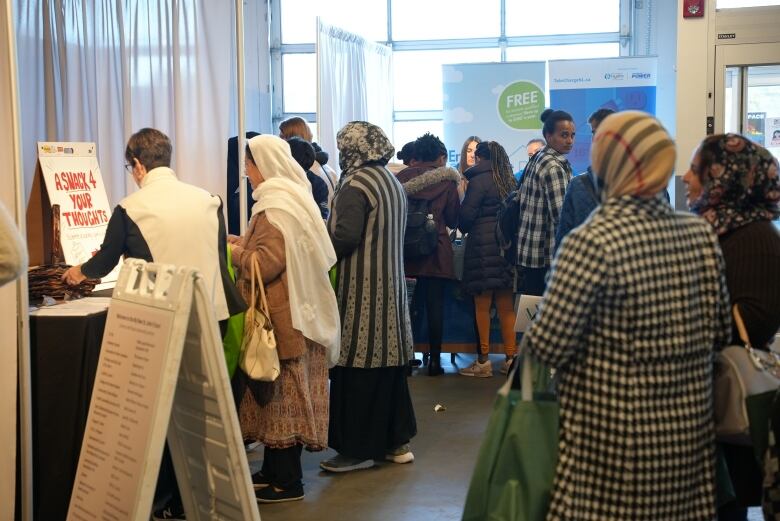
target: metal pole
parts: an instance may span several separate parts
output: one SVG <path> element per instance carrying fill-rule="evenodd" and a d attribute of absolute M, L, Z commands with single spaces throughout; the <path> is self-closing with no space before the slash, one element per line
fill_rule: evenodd
<path fill-rule="evenodd" d="M 247 225 L 247 188 L 245 166 L 245 148 L 246 144 L 245 113 L 244 42 L 244 23 L 243 0 L 236 0 L 236 44 L 237 76 L 237 88 L 238 154 L 239 200 L 239 210 L 240 234 L 244 235 Z"/>
<path fill-rule="evenodd" d="M 322 144 L 322 130 L 323 130 L 321 117 L 322 111 L 321 88 L 321 79 L 322 75 L 321 60 L 321 42 L 322 20 L 318 15 L 316 19 L 315 56 L 316 66 L 316 120 L 318 132 L 317 140 Z"/>

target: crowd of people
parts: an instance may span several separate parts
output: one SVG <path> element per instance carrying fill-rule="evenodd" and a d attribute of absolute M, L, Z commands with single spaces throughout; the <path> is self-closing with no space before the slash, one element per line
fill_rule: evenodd
<path fill-rule="evenodd" d="M 716 513 L 712 387 L 714 355 L 734 338 L 730 308 L 738 305 L 754 348 L 767 349 L 780 324 L 780 235 L 771 222 L 780 215 L 778 161 L 761 146 L 737 134 L 708 136 L 695 151 L 685 178 L 690 213 L 674 212 L 666 194 L 678 151 L 658 120 L 642 112 L 597 110 L 589 120 L 593 135 L 590 168 L 576 177 L 566 157 L 575 142 L 576 126 L 570 113 L 549 109 L 542 114 L 543 138 L 528 143 L 528 163 L 517 177 L 502 144 L 470 136 L 464 141 L 457 168 L 447 166 L 447 149 L 438 137 L 426 133 L 398 151 L 404 167 L 394 174 L 387 168 L 396 151 L 383 131 L 369 122 L 351 122 L 337 133 L 339 177 L 327 166 L 328 156 L 314 143 L 306 122 L 297 117 L 280 125 L 280 136 L 256 135 L 247 141 L 246 164 L 253 200 L 250 222 L 243 237 L 226 235 L 219 198 L 177 180 L 170 167 L 171 141 L 157 130 L 144 129 L 130 137 L 125 157 L 140 190 L 120 202 L 110 220 L 104 244 L 94 258 L 62 275 L 70 283 L 108 273 L 123 255 L 158 262 L 196 265 L 211 284 L 219 321 L 245 308 L 253 263 L 259 261 L 276 336 L 281 373 L 273 382 L 252 381 L 240 375 L 234 388 L 243 435 L 265 445 L 262 470 L 251 476 L 260 504 L 303 499 L 301 452 L 333 448 L 337 455 L 320 463 L 324 471 L 340 473 L 369 468 L 379 459 L 404 464 L 415 459 L 409 443 L 418 431 L 407 379 L 414 346 L 405 278 L 417 279 L 414 297 L 426 311 L 429 350 L 427 375 L 441 376 L 444 287 L 456 279 L 450 234 L 453 229 L 467 237 L 461 286 L 473 299 L 479 353 L 473 364 L 459 371 L 464 376 L 490 377 L 490 308 L 496 306 L 506 358 L 500 370 L 506 374 L 518 348 L 514 326 L 515 294 L 544 295 L 542 309 L 518 350 L 555 369 L 561 415 L 559 460 L 548 519 L 713 519 Z M 753 458 L 737 446 L 724 448 L 738 498 L 718 511 L 721 519 L 742 519 L 760 491 L 760 469 L 739 463 Z M 515 247 L 508 253 L 495 238 L 499 207 L 511 196 L 519 202 Z M 184 519 L 180 503 L 155 513 L 156 519 Z M 229 246 L 237 284 L 226 277 L 224 255 Z M 413 255 L 403 247 L 412 230 L 422 242 Z M 174 208 L 164 202 L 174 192 L 180 204 Z M 412 225 L 412 211 L 423 215 Z"/>

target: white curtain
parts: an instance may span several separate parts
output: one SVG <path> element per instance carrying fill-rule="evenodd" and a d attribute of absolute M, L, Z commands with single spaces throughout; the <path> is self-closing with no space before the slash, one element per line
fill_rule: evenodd
<path fill-rule="evenodd" d="M 225 162 L 234 97 L 235 15 L 234 3 L 203 0 L 47 0 L 39 2 L 17 0 L 16 21 L 19 64 L 25 177 L 29 192 L 36 159 L 35 141 L 94 141 L 110 202 L 113 206 L 136 187 L 123 169 L 125 143 L 132 133 L 144 127 L 155 127 L 171 137 L 174 149 L 172 166 L 182 180 L 199 186 L 225 199 Z"/>
<path fill-rule="evenodd" d="M 320 146 L 337 158 L 336 133 L 348 122 L 358 120 L 368 121 L 382 128 L 392 143 L 393 121 L 393 88 L 392 49 L 388 46 L 371 42 L 357 35 L 318 20 L 318 27 L 316 51 L 317 55 L 318 89 L 317 120 Z M 337 161 L 333 161 L 332 166 L 337 168 Z"/>

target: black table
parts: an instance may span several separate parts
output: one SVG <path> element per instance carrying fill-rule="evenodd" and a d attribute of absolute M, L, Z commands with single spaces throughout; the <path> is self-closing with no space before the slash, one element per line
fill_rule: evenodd
<path fill-rule="evenodd" d="M 34 519 L 38 521 L 56 521 L 65 520 L 78 463 L 100 351 L 107 311 L 84 316 L 30 316 L 30 342 L 32 389 L 33 463 L 33 497 Z"/>

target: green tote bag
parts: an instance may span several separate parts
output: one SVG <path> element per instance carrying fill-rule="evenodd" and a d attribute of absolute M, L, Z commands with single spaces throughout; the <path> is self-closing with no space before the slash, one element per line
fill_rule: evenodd
<path fill-rule="evenodd" d="M 541 365 L 534 363 L 526 356 L 522 363 L 521 391 L 510 389 L 516 367 L 498 393 L 471 481 L 463 514 L 462 521 L 543 521 L 547 514 L 558 457 L 559 410 L 557 402 L 548 394 L 534 393 L 534 389 L 545 389 L 549 381 L 548 371 Z"/>
<path fill-rule="evenodd" d="M 240 352 L 244 331 L 244 311 L 228 318 L 226 331 L 223 340 L 223 346 L 226 364 L 229 375 L 232 379 L 239 360 Z M 235 273 L 232 264 L 231 251 L 228 245 L 227 252 L 227 265 L 229 274 L 232 281 L 235 282 Z"/>

